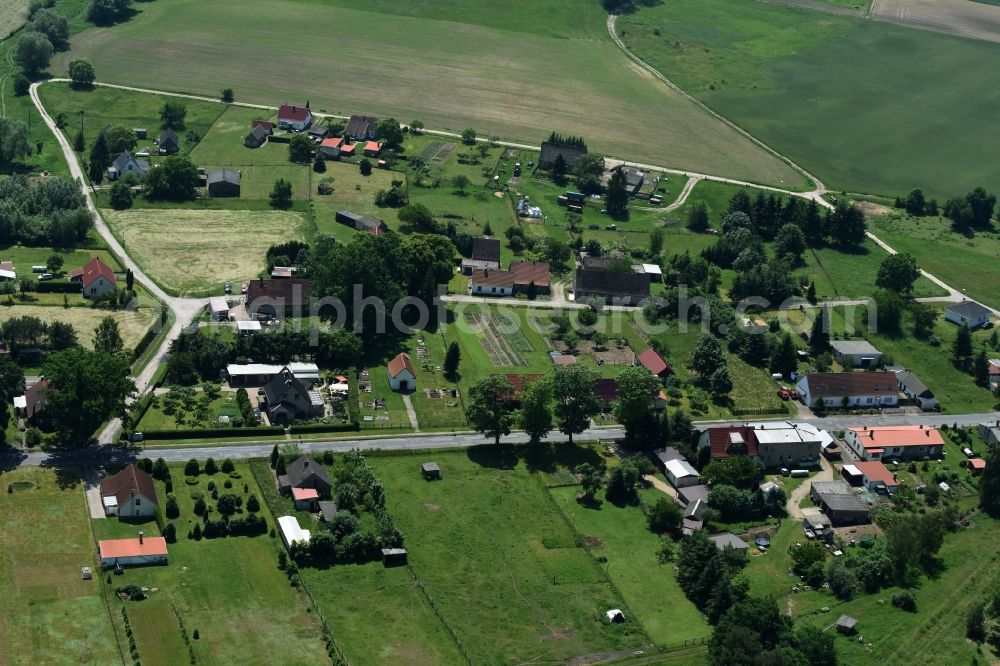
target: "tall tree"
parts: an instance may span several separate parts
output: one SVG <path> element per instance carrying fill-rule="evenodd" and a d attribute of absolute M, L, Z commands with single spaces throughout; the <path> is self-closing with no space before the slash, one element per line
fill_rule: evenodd
<path fill-rule="evenodd" d="M 271 192 L 269 196 L 269 202 L 271 207 L 277 209 L 287 209 L 291 207 L 292 203 L 292 187 L 290 182 L 280 177 L 274 184 Z"/>
<path fill-rule="evenodd" d="M 914 335 L 919 338 L 926 337 L 933 328 L 934 324 L 941 312 L 932 305 L 918 302 L 912 302 L 909 307 L 910 314 L 913 321 Z"/>
<path fill-rule="evenodd" d="M 69 28 L 67 19 L 53 10 L 46 8 L 41 8 L 33 13 L 27 27 L 28 31 L 35 31 L 44 35 L 52 45 L 55 51 L 66 51 L 69 46 Z"/>
<path fill-rule="evenodd" d="M 404 136 L 399 121 L 392 117 L 388 117 L 380 120 L 376 123 L 375 130 L 375 137 L 382 143 L 384 147 L 391 148 L 397 147 L 402 143 Z"/>
<path fill-rule="evenodd" d="M 497 375 L 491 375 L 475 383 L 470 389 L 469 394 L 470 402 L 467 408 L 467 418 L 471 426 L 477 431 L 488 437 L 493 437 L 496 444 L 500 444 L 500 438 L 508 434 L 514 421 L 510 405 L 510 397 L 513 391 L 512 385 L 504 377 Z"/>
<path fill-rule="evenodd" d="M 186 107 L 182 102 L 176 101 L 168 101 L 163 104 L 160 111 L 161 127 L 165 129 L 169 128 L 177 131 L 185 129 L 186 111 Z"/>
<path fill-rule="evenodd" d="M 986 351 L 982 348 L 975 356 L 973 362 L 973 374 L 978 385 L 986 387 L 989 383 L 989 370 L 990 366 Z"/>
<path fill-rule="evenodd" d="M 22 34 L 15 45 L 13 55 L 15 62 L 31 75 L 35 76 L 44 71 L 49 65 L 54 51 L 53 46 L 49 39 L 41 33 L 36 31 L 30 31 Z"/>
<path fill-rule="evenodd" d="M 535 444 L 548 435 L 552 428 L 552 410 L 551 405 L 552 391 L 549 383 L 545 378 L 527 383 L 521 398 L 521 407 L 517 415 L 519 427 L 529 436 L 531 443 Z"/>
<path fill-rule="evenodd" d="M 290 162 L 301 164 L 309 163 L 312 159 L 313 148 L 314 144 L 308 135 L 299 133 L 293 136 L 289 142 L 288 147 L 288 158 Z"/>
<path fill-rule="evenodd" d="M 91 149 L 89 157 L 89 175 L 92 182 L 99 183 L 103 180 L 104 171 L 111 163 L 111 156 L 109 143 L 105 134 L 102 130 L 98 135 Z"/>
<path fill-rule="evenodd" d="M 641 434 L 650 435 L 650 429 L 656 427 L 656 420 L 653 411 L 653 400 L 660 387 L 659 381 L 643 366 L 631 366 L 623 369 L 617 376 L 618 394 L 613 406 L 615 418 L 625 429 L 626 439 L 634 443 L 638 441 Z"/>
<path fill-rule="evenodd" d="M 124 343 L 120 333 L 118 324 L 114 318 L 110 316 L 106 316 L 100 320 L 93 337 L 93 344 L 95 351 L 104 352 L 108 354 L 118 354 L 124 352 Z"/>
<path fill-rule="evenodd" d="M 596 392 L 596 385 L 599 377 L 596 371 L 580 364 L 564 366 L 555 366 L 552 375 L 552 383 L 555 402 L 555 417 L 559 431 L 566 435 L 572 445 L 574 435 L 584 432 L 590 424 L 590 419 L 600 411 L 600 400 Z"/>
<path fill-rule="evenodd" d="M 18 120 L 0 117 L 0 167 L 8 165 L 25 157 L 29 148 L 26 124 Z"/>
<path fill-rule="evenodd" d="M 550 171 L 551 177 L 554 182 L 560 185 L 565 184 L 568 170 L 566 162 L 561 153 L 558 153 L 554 161 Z"/>
<path fill-rule="evenodd" d="M 704 201 L 700 201 L 690 208 L 688 215 L 687 228 L 693 231 L 708 231 L 708 206 L 706 206 Z"/>
<path fill-rule="evenodd" d="M 457 377 L 459 367 L 461 358 L 461 353 L 460 348 L 457 342 L 452 341 L 447 348 L 443 366 L 444 371 L 446 376 L 452 378 Z"/>
<path fill-rule="evenodd" d="M 824 353 L 829 349 L 830 339 L 829 331 L 830 319 L 828 309 L 824 307 L 820 311 L 819 316 L 814 320 L 810 335 L 809 342 L 810 352 L 815 356 Z"/>
<path fill-rule="evenodd" d="M 727 362 L 721 346 L 717 338 L 711 334 L 703 333 L 699 338 L 693 351 L 691 359 L 691 366 L 702 379 L 706 380 L 721 367 L 725 367 Z"/>
<path fill-rule="evenodd" d="M 606 199 L 606 209 L 609 216 L 617 220 L 627 220 L 629 216 L 628 205 L 628 195 L 626 189 L 627 182 L 624 169 L 620 168 L 613 171 L 608 184 Z"/>
<path fill-rule="evenodd" d="M 99 425 L 109 418 L 124 415 L 126 398 L 134 393 L 135 385 L 129 377 L 129 358 L 123 354 L 109 354 L 99 351 L 90 351 L 76 348 L 54 353 L 43 364 L 42 373 L 51 383 L 46 392 L 46 411 L 53 415 L 57 427 L 65 440 L 72 443 L 81 443 L 94 432 Z"/>
<path fill-rule="evenodd" d="M 172 201 L 182 201 L 194 199 L 199 180 L 197 168 L 189 158 L 181 155 L 171 155 L 160 162 L 148 172 L 144 182 L 144 186 L 147 198 Z"/>
<path fill-rule="evenodd" d="M 876 276 L 876 287 L 887 289 L 904 294 L 909 294 L 912 290 L 913 285 L 920 274 L 918 265 L 915 258 L 907 253 L 899 253 L 887 256 L 881 263 Z"/>
<path fill-rule="evenodd" d="M 963 369 L 967 367 L 969 360 L 973 354 L 973 346 L 971 332 L 967 326 L 959 326 L 952 346 L 953 358 L 954 363 Z"/>
<path fill-rule="evenodd" d="M 990 448 L 986 458 L 987 464 L 980 481 L 980 506 L 989 516 L 1000 517 L 1000 446 L 995 445 Z"/>
<path fill-rule="evenodd" d="M 796 370 L 798 361 L 795 346 L 789 334 L 785 333 L 776 346 L 772 355 L 770 365 L 770 371 L 773 373 L 779 373 L 784 377 L 789 377 L 792 372 Z"/>

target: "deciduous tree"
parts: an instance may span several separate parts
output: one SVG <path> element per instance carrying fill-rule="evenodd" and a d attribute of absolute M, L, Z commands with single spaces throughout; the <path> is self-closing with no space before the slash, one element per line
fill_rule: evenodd
<path fill-rule="evenodd" d="M 312 161 L 312 156 L 314 144 L 308 135 L 299 133 L 293 136 L 290 140 L 288 146 L 288 157 L 290 162 L 301 164 L 306 164 Z"/>
<path fill-rule="evenodd" d="M 13 55 L 15 62 L 31 75 L 35 76 L 46 69 L 49 65 L 54 51 L 53 46 L 49 39 L 41 33 L 36 31 L 30 31 L 22 34 L 15 45 Z"/>
<path fill-rule="evenodd" d="M 876 279 L 876 287 L 887 289 L 903 294 L 909 294 L 912 290 L 913 285 L 920 274 L 918 265 L 915 258 L 907 253 L 897 253 L 887 257 L 881 262 Z"/>
<path fill-rule="evenodd" d="M 269 197 L 270 207 L 278 209 L 287 209 L 291 207 L 292 203 L 292 187 L 290 182 L 280 177 L 274 184 Z"/>
<path fill-rule="evenodd" d="M 100 320 L 93 337 L 93 344 L 95 351 L 104 352 L 111 355 L 124 353 L 124 343 L 120 333 L 117 321 L 112 316 L 106 316 Z"/>
<path fill-rule="evenodd" d="M 194 199 L 199 180 L 197 168 L 189 158 L 181 155 L 171 155 L 163 160 L 149 171 L 144 182 L 144 187 L 147 198 L 155 200 L 182 201 Z"/>
<path fill-rule="evenodd" d="M 582 433 L 589 425 L 590 419 L 600 411 L 600 400 L 595 391 L 598 378 L 596 371 L 579 364 L 564 366 L 555 366 L 551 378 L 555 403 L 554 413 L 559 431 L 566 435 L 572 445 L 573 435 Z"/>
<path fill-rule="evenodd" d="M 186 107 L 182 102 L 176 101 L 166 101 L 161 108 L 160 113 L 161 127 L 165 129 L 169 128 L 178 131 L 185 129 Z"/>
<path fill-rule="evenodd" d="M 552 427 L 552 410 L 551 405 L 552 391 L 548 381 L 544 379 L 540 379 L 527 384 L 521 397 L 521 407 L 517 415 L 520 428 L 529 436 L 531 443 L 536 444 L 548 435 Z"/>
<path fill-rule="evenodd" d="M 504 377 L 497 375 L 491 375 L 475 383 L 469 391 L 470 402 L 467 408 L 467 418 L 470 424 L 474 429 L 488 437 L 493 437 L 496 444 L 500 443 L 500 438 L 508 434 L 514 421 L 509 401 L 513 391 L 512 385 Z"/>
<path fill-rule="evenodd" d="M 84 441 L 102 423 L 109 418 L 124 414 L 125 399 L 134 393 L 136 387 L 129 376 L 129 359 L 126 355 L 76 349 L 70 349 L 51 354 L 43 365 L 42 373 L 51 383 L 47 393 L 46 410 L 52 414 L 59 430 L 67 442 L 78 443 Z"/>

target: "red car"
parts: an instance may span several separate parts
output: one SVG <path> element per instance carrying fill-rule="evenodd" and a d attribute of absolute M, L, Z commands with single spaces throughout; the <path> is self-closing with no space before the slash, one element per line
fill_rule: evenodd
<path fill-rule="evenodd" d="M 790 397 L 789 391 L 783 388 L 778 390 L 778 396 L 783 400 L 788 400 Z"/>
<path fill-rule="evenodd" d="M 798 391 L 792 388 L 789 392 L 790 398 L 793 400 L 798 400 L 800 399 L 800 395 Z"/>

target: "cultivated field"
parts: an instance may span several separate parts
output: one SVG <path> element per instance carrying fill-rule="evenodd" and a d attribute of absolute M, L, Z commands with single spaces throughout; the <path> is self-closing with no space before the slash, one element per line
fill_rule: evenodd
<path fill-rule="evenodd" d="M 0 664 L 37 664 L 72 663 L 102 665 L 121 662 L 111 619 L 103 601 L 100 587 L 105 583 L 99 573 L 90 581 L 81 581 L 80 566 L 95 566 L 95 546 L 92 541 L 81 483 L 72 471 L 55 471 L 37 468 L 25 468 L 0 475 L 0 579 Z"/>
<path fill-rule="evenodd" d="M 158 311 L 148 307 L 142 307 L 132 311 L 119 310 L 115 311 L 78 306 L 66 308 L 59 306 L 48 306 L 21 304 L 10 306 L 0 301 L 0 322 L 16 317 L 33 316 L 47 323 L 58 321 L 66 322 L 74 326 L 81 346 L 92 348 L 92 336 L 101 319 L 110 315 L 117 323 L 126 348 L 132 349 L 146 333 L 158 316 Z"/>
<path fill-rule="evenodd" d="M 73 57 L 90 57 L 104 81 L 142 86 L 154 80 L 159 88 L 215 96 L 220 85 L 232 85 L 239 100 L 273 104 L 309 99 L 313 109 L 341 114 L 364 113 L 395 116 L 405 121 L 420 117 L 427 125 L 459 131 L 470 126 L 482 133 L 536 142 L 553 130 L 587 136 L 593 149 L 641 160 L 768 183 L 803 184 L 800 176 L 779 160 L 714 119 L 634 65 L 618 51 L 604 31 L 605 16 L 598 3 L 576 4 L 572 13 L 548 1 L 532 11 L 540 24 L 509 18 L 487 2 L 444 3 L 433 12 L 439 18 L 423 18 L 386 0 L 365 4 L 362 10 L 311 2 L 198 2 L 191 0 L 171 0 L 138 6 L 139 16 L 113 29 L 92 29 L 74 38 L 72 53 L 57 57 L 57 70 Z M 349 26 L 337 34 L 337 67 L 330 67 L 329 52 L 311 46 L 329 39 L 329 26 Z"/>
<path fill-rule="evenodd" d="M 1000 70 L 992 65 L 1000 55 L 1000 45 L 773 4 L 732 0 L 677 0 L 619 17 L 618 26 L 628 46 L 683 88 L 772 146 L 811 170 L 833 188 L 898 195 L 917 185 L 942 200 L 969 190 L 977 184 L 997 182 L 1000 172 L 992 146 L 982 138 L 990 134 L 1000 93 Z"/>
<path fill-rule="evenodd" d="M 224 281 L 240 282 L 253 278 L 264 266 L 264 255 L 268 247 L 282 241 L 305 238 L 304 222 L 298 214 L 278 211 L 179 210 L 138 209 L 130 211 L 101 211 L 111 228 L 128 252 L 161 287 L 172 293 L 194 295 L 220 292 Z"/>
<path fill-rule="evenodd" d="M 0 0 L 0 39 L 5 37 L 17 29 L 24 21 L 27 17 L 28 0 Z"/>
<path fill-rule="evenodd" d="M 895 23 L 906 26 L 956 35 L 962 37 L 996 42 L 1000 42 L 1000 7 L 967 0 L 875 0 L 872 9 L 872 17 L 877 20 Z"/>

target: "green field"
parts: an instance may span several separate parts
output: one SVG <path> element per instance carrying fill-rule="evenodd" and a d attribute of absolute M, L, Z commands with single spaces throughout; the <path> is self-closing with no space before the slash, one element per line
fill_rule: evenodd
<path fill-rule="evenodd" d="M 177 663 L 178 657 L 187 662 L 178 615 L 190 635 L 197 628 L 200 639 L 191 642 L 198 663 L 244 663 L 248 658 L 265 663 L 286 662 L 307 665 L 326 661 L 317 618 L 307 611 L 307 599 L 292 587 L 277 566 L 276 548 L 281 544 L 266 535 L 193 540 L 186 534 L 201 518 L 195 515 L 191 492 L 201 492 L 211 505 L 207 483 L 211 478 L 222 493 L 231 492 L 243 498 L 255 493 L 261 501 L 261 514 L 272 528 L 275 524 L 247 464 L 236 465 L 237 479 L 229 479 L 227 474 L 199 475 L 195 485 L 186 484 L 182 465 L 170 466 L 181 517 L 171 520 L 177 528 L 178 541 L 168 546 L 170 565 L 131 569 L 114 579 L 115 585 L 135 584 L 157 589 L 146 602 L 127 602 L 130 621 L 136 633 L 140 655 L 144 663 L 164 654 L 165 663 Z M 161 504 L 167 496 L 163 482 L 155 482 Z M 95 529 L 105 523 L 124 525 L 113 519 L 95 520 Z M 143 526 L 147 534 L 157 531 L 154 523 Z M 295 636 L 295 650 L 288 651 L 289 636 Z M 232 480 L 233 489 L 222 488 L 226 479 Z"/>
<path fill-rule="evenodd" d="M 997 292 L 1000 280 L 1000 234 L 995 230 L 980 232 L 967 236 L 952 231 L 949 221 L 933 217 L 915 218 L 894 212 L 869 222 L 873 232 L 898 251 L 913 254 L 921 267 L 972 298 L 995 308 L 1000 308 L 1000 297 Z"/>
<path fill-rule="evenodd" d="M 235 88 L 237 100 L 274 104 L 308 98 L 314 109 L 338 114 L 363 113 L 395 116 L 404 121 L 419 118 L 432 127 L 458 131 L 471 126 L 483 134 L 535 141 L 554 130 L 587 136 L 593 148 L 611 154 L 763 182 L 804 184 L 796 172 L 630 63 L 607 36 L 600 3 L 545 3 L 527 10 L 535 22 L 518 15 L 527 2 L 500 10 L 485 1 L 436 3 L 428 19 L 424 2 L 409 11 L 388 0 L 360 5 L 350 0 L 335 5 L 303 0 L 283 4 L 171 0 L 137 6 L 139 15 L 114 29 L 92 29 L 74 38 L 71 53 L 57 57 L 56 70 L 74 56 L 92 59 L 102 81 L 138 85 L 154 80 L 159 88 L 214 96 L 224 84 Z M 330 25 L 352 27 L 337 33 L 337 67 L 330 68 L 328 51 L 311 46 L 329 40 Z M 288 77 L 288 71 L 308 72 L 307 77 Z M 614 119 L 629 119 L 625 132 Z M 552 104 L 557 99 L 574 100 L 570 105 Z M 258 65 L 262 58 L 270 63 L 266 71 Z M 283 35 L 297 35 L 290 43 Z M 595 125 L 594 118 L 609 120 Z"/>
<path fill-rule="evenodd" d="M 820 177 L 833 189 L 896 195 L 917 186 L 942 199 L 997 181 L 1000 174 L 991 144 L 982 140 L 990 131 L 1000 94 L 1000 70 L 987 64 L 1000 57 L 1000 45 L 930 32 L 773 4 L 732 0 L 677 0 L 620 17 L 617 24 L 629 47 L 686 91 Z"/>
<path fill-rule="evenodd" d="M 0 475 L 0 614 L 0 664 L 72 663 L 102 665 L 118 663 L 121 658 L 112 622 L 102 596 L 103 578 L 98 574 L 90 581 L 81 581 L 80 566 L 96 567 L 95 548 L 89 526 L 82 484 L 75 472 L 36 468 L 25 468 Z"/>
<path fill-rule="evenodd" d="M 3 38 L 18 28 L 27 18 L 28 0 L 0 0 L 0 33 L 0 38 Z"/>
<path fill-rule="evenodd" d="M 288 240 L 305 238 L 305 223 L 297 213 L 276 211 L 256 211 L 135 209 L 128 211 L 104 210 L 102 214 L 125 249 L 150 277 L 169 293 L 182 294 L 189 297 L 221 292 L 223 283 L 228 280 L 238 283 L 254 278 L 264 267 L 264 255 L 269 246 Z"/>
<path fill-rule="evenodd" d="M 481 447 L 468 451 L 434 454 L 443 471 L 443 481 L 429 484 L 419 474 L 420 457 L 411 456 L 371 458 L 370 463 L 386 487 L 388 506 L 406 536 L 412 570 L 436 605 L 445 624 L 454 631 L 472 663 L 519 663 L 543 653 L 547 661 L 563 661 L 588 654 L 634 648 L 649 641 L 634 619 L 622 625 L 608 625 L 602 613 L 622 602 L 588 553 L 576 543 L 573 534 L 524 463 L 517 461 L 518 450 L 505 447 Z"/>

